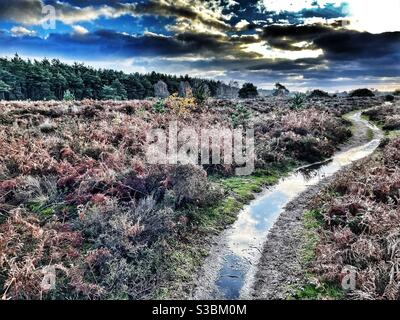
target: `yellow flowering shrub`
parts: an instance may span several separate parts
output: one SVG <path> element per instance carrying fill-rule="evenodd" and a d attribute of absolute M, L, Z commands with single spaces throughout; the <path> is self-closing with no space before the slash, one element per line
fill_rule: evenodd
<path fill-rule="evenodd" d="M 191 111 L 193 111 L 196 107 L 196 99 L 193 97 L 189 98 L 185 98 L 177 97 L 179 96 L 175 93 L 166 99 L 166 107 L 179 116 L 187 114 Z"/>

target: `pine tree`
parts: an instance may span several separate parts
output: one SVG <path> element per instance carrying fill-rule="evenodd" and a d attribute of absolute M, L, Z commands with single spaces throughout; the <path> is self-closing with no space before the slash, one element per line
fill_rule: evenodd
<path fill-rule="evenodd" d="M 75 97 L 73 93 L 72 94 L 70 90 L 66 90 L 64 94 L 63 99 L 65 101 L 74 101 L 75 99 Z"/>
<path fill-rule="evenodd" d="M 117 93 L 116 89 L 111 86 L 107 85 L 104 85 L 100 93 L 100 98 L 103 100 L 116 100 L 117 98 Z"/>
<path fill-rule="evenodd" d="M 111 86 L 115 91 L 116 94 L 115 99 L 118 100 L 126 100 L 127 98 L 127 92 L 124 87 L 118 79 L 116 79 L 112 82 Z"/>
<path fill-rule="evenodd" d="M 0 80 L 0 100 L 4 100 L 5 98 L 5 94 L 9 93 L 10 87 L 9 85 L 4 82 L 5 81 Z"/>
<path fill-rule="evenodd" d="M 62 100 L 67 90 L 78 100 L 87 99 L 101 99 L 105 97 L 122 100 L 129 99 L 142 99 L 154 96 L 154 84 L 161 80 L 166 83 L 171 93 L 177 92 L 181 81 L 188 81 L 192 87 L 201 80 L 187 76 L 183 77 L 172 76 L 153 72 L 146 74 L 133 73 L 128 75 L 119 71 L 91 68 L 79 63 L 68 65 L 57 59 L 37 61 L 23 60 L 16 54 L 12 59 L 0 58 L 0 78 L 3 82 L 3 90 L 1 94 L 2 99 L 13 100 L 48 100 L 53 99 Z M 217 81 L 204 80 L 211 91 L 211 95 L 216 95 Z"/>

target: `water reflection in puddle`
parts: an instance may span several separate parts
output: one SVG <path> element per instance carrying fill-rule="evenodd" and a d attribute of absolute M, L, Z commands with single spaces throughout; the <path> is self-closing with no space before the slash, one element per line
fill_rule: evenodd
<path fill-rule="evenodd" d="M 317 184 L 326 177 L 331 176 L 344 167 L 371 154 L 379 146 L 381 135 L 380 130 L 361 118 L 361 113 L 356 113 L 350 118 L 355 122 L 362 122 L 375 132 L 375 139 L 365 145 L 340 152 L 331 159 L 323 163 L 313 165 L 300 169 L 286 178 L 282 179 L 278 184 L 260 196 L 243 210 L 239 215 L 237 221 L 229 231 L 227 235 L 228 250 L 224 252 L 219 269 L 218 275 L 215 281 L 215 288 L 214 297 L 233 299 L 239 298 L 244 285 L 250 273 L 249 270 L 256 265 L 260 257 L 262 248 L 268 233 L 287 204 L 298 196 L 309 187 Z"/>

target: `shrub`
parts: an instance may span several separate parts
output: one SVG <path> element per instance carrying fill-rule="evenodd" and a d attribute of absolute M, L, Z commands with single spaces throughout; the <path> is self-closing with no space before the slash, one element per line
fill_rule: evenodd
<path fill-rule="evenodd" d="M 395 115 L 391 117 L 387 117 L 385 120 L 383 128 L 385 130 L 400 130 L 400 117 L 399 115 Z"/>
<path fill-rule="evenodd" d="M 80 250 L 82 239 L 80 233 L 72 230 L 70 225 L 58 223 L 50 223 L 43 227 L 35 217 L 19 209 L 15 209 L 11 212 L 7 221 L 0 225 L 0 251 L 2 255 L 0 261 L 0 286 L 3 290 L 3 299 L 28 299 L 59 298 L 67 296 L 74 297 L 77 292 L 72 291 L 73 286 L 71 276 L 74 271 L 74 265 L 80 265 L 82 257 Z M 43 268 L 50 265 L 54 266 L 57 271 L 57 292 L 42 290 L 41 284 L 43 277 Z"/>
<path fill-rule="evenodd" d="M 233 125 L 235 128 L 239 126 L 246 126 L 252 115 L 248 108 L 247 108 L 240 104 L 234 107 L 234 111 L 231 116 L 231 120 Z"/>
<path fill-rule="evenodd" d="M 301 93 L 296 93 L 294 97 L 291 100 L 291 109 L 296 110 L 302 109 L 304 108 L 304 104 L 306 100 L 306 95 Z"/>
<path fill-rule="evenodd" d="M 173 182 L 173 190 L 177 198 L 177 204 L 181 206 L 188 204 L 203 204 L 206 198 L 207 194 L 206 190 L 207 190 L 209 186 L 207 178 L 207 174 L 201 167 L 193 165 L 177 165 L 172 174 Z"/>
<path fill-rule="evenodd" d="M 183 116 L 189 114 L 189 112 L 195 109 L 196 107 L 196 103 L 195 98 L 183 98 L 179 97 L 175 94 L 167 98 L 166 102 L 166 106 L 175 114 L 179 116 Z"/>
<path fill-rule="evenodd" d="M 239 91 L 239 97 L 245 99 L 258 97 L 258 91 L 256 86 L 255 86 L 251 83 L 245 83 Z"/>
<path fill-rule="evenodd" d="M 315 206 L 322 210 L 324 221 L 323 228 L 320 232 L 321 236 L 315 252 L 316 256 L 312 269 L 321 281 L 330 281 L 340 285 L 342 270 L 351 266 L 357 273 L 356 290 L 348 294 L 350 298 L 359 299 L 389 299 L 398 300 L 400 296 L 398 289 L 400 280 L 395 271 L 398 260 L 399 248 L 394 244 L 399 242 L 400 238 L 398 227 L 400 222 L 399 207 L 400 165 L 400 139 L 395 139 L 387 144 L 381 152 L 381 156 L 373 156 L 358 163 L 336 178 L 333 184 L 320 194 Z M 336 195 L 332 200 L 332 195 Z"/>
<path fill-rule="evenodd" d="M 70 90 L 66 90 L 64 94 L 63 99 L 65 101 L 73 101 L 75 100 L 75 96 L 74 95 Z"/>
<path fill-rule="evenodd" d="M 90 266 L 98 285 L 105 289 L 102 298 L 113 299 L 140 299 L 151 293 L 157 282 L 158 274 L 165 272 L 164 254 L 165 250 L 158 241 L 168 232 L 169 219 L 174 215 L 171 209 L 158 209 L 153 197 L 147 197 L 138 202 L 122 205 L 112 198 L 101 205 L 87 206 L 82 208 L 77 226 L 83 233 L 89 247 L 96 252 L 102 250 L 107 253 L 101 260 Z"/>
<path fill-rule="evenodd" d="M 165 103 L 165 101 L 163 100 L 159 100 L 153 105 L 152 110 L 155 113 L 161 113 L 161 114 L 166 112 Z"/>
<path fill-rule="evenodd" d="M 273 96 L 278 97 L 282 97 L 288 95 L 290 92 L 285 86 L 279 83 L 276 83 L 275 85 L 275 89 L 273 91 Z"/>
<path fill-rule="evenodd" d="M 326 154 L 331 152 L 326 152 L 323 145 L 319 144 L 318 143 L 315 138 L 307 136 L 298 139 L 294 139 L 288 138 L 285 142 L 288 151 L 292 152 L 295 158 L 302 161 L 306 161 L 311 163 L 319 161 L 323 159 Z"/>
<path fill-rule="evenodd" d="M 386 95 L 385 97 L 385 101 L 389 102 L 393 102 L 395 98 L 394 97 L 393 95 Z"/>
<path fill-rule="evenodd" d="M 330 97 L 329 93 L 328 93 L 324 91 L 320 90 L 316 89 L 318 90 L 314 90 L 309 94 L 309 98 L 330 98 Z"/>
<path fill-rule="evenodd" d="M 377 107 L 367 111 L 363 112 L 363 114 L 369 117 L 373 121 L 375 121 L 382 125 L 384 130 L 396 130 L 400 129 L 400 118 L 398 114 L 400 110 L 399 106 L 394 106 L 382 105 L 384 106 Z"/>
<path fill-rule="evenodd" d="M 197 102 L 201 104 L 205 102 L 211 96 L 211 92 L 209 86 L 205 83 L 201 83 L 197 86 L 196 86 L 193 93 L 195 98 L 196 98 Z"/>
<path fill-rule="evenodd" d="M 39 126 L 40 131 L 44 133 L 50 133 L 55 131 L 56 129 L 56 125 L 53 123 L 49 121 L 51 120 L 47 120 Z"/>
<path fill-rule="evenodd" d="M 374 97 L 375 95 L 371 90 L 364 88 L 362 89 L 357 89 L 353 91 L 350 93 L 350 97 Z"/>

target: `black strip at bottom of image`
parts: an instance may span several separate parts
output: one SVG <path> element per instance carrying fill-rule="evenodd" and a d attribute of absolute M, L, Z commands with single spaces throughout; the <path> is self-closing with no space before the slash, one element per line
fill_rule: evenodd
<path fill-rule="evenodd" d="M 400 304 L 394 301 L 284 301 L 251 300 L 247 301 L 242 300 L 234 301 L 180 301 L 175 301 L 4 301 L 0 302 L 1 311 L 10 311 L 14 315 L 21 312 L 33 315 L 37 314 L 44 318 L 53 318 L 57 314 L 68 316 L 78 315 L 88 311 L 91 316 L 107 316 L 118 317 L 119 315 L 134 319 L 140 318 L 149 319 L 253 319 L 260 316 L 265 319 L 295 315 L 296 317 L 303 316 L 312 317 L 347 317 L 353 314 L 359 316 L 370 315 L 382 315 L 386 312 L 392 312 L 391 308 L 398 308 Z"/>

